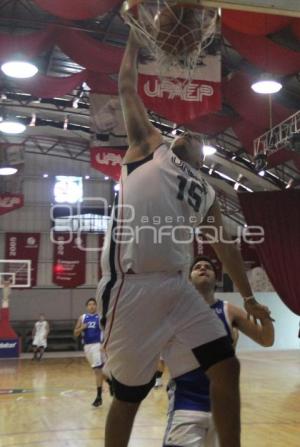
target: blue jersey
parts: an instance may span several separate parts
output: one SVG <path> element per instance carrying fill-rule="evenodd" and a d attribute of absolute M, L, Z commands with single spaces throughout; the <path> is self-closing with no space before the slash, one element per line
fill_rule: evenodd
<path fill-rule="evenodd" d="M 202 411 L 207 412 L 211 411 L 209 391 L 209 380 L 201 367 L 196 369 L 171 380 L 169 386 L 168 390 L 170 402 L 169 411 L 180 410 L 185 410 Z M 229 336 L 231 337 L 231 328 L 227 313 L 227 303 L 220 300 L 217 300 L 211 307 L 222 321 Z"/>
<path fill-rule="evenodd" d="M 101 339 L 100 318 L 98 314 L 84 314 L 82 317 L 82 323 L 87 325 L 87 327 L 82 333 L 82 340 L 84 345 L 95 343 L 101 343 Z"/>

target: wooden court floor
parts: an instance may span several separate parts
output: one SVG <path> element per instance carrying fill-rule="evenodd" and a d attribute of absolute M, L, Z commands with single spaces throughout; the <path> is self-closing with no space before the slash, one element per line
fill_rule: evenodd
<path fill-rule="evenodd" d="M 54 359 L 45 357 L 39 364 L 30 360 L 8 361 L 0 361 L 0 447 L 103 447 L 105 417 L 111 400 L 107 388 L 104 392 L 104 403 L 102 408 L 94 408 L 90 405 L 95 396 L 93 373 L 83 358 L 67 358 Z M 272 352 L 267 350 L 263 352 L 240 354 L 242 366 L 241 388 L 242 396 L 242 447 L 300 447 L 300 351 L 290 351 Z M 167 400 L 165 389 L 152 390 L 148 399 L 144 402 L 136 420 L 131 440 L 130 447 L 160 447 L 165 425 Z"/>

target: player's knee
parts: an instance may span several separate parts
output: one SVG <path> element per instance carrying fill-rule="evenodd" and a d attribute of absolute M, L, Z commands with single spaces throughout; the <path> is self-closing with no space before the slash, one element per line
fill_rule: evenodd
<path fill-rule="evenodd" d="M 237 387 L 239 383 L 240 369 L 240 363 L 238 359 L 234 356 L 221 361 L 214 365 L 207 370 L 206 373 L 208 376 L 213 387 L 220 387 L 228 390 L 228 393 L 232 389 Z"/>
<path fill-rule="evenodd" d="M 206 371 L 214 365 L 227 359 L 235 358 L 235 355 L 230 338 L 226 336 L 213 340 L 213 341 L 192 349 L 192 351 L 204 371 Z"/>
<path fill-rule="evenodd" d="M 112 378 L 112 386 L 114 397 L 118 400 L 125 402 L 132 403 L 138 403 L 145 399 L 155 382 L 155 375 L 148 384 L 137 386 L 128 386 L 123 384 L 113 377 Z"/>

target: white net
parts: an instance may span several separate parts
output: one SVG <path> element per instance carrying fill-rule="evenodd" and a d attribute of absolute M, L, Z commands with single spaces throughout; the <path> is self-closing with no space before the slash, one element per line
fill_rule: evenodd
<path fill-rule="evenodd" d="M 174 0 L 142 0 L 133 6 L 127 2 L 123 5 L 122 15 L 125 21 L 133 30 L 144 46 L 148 48 L 155 59 L 160 69 L 160 76 L 171 76 L 173 67 L 184 68 L 187 80 L 191 78 L 194 69 L 201 60 L 201 56 L 204 50 L 210 45 L 214 38 L 217 26 L 218 13 L 216 8 L 205 8 L 198 4 L 194 6 L 190 2 L 187 6 Z"/>

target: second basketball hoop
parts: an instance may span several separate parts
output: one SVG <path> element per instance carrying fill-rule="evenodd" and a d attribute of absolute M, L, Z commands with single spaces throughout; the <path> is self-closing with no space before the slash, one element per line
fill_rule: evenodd
<path fill-rule="evenodd" d="M 125 21 L 135 32 L 138 38 L 142 40 L 143 45 L 147 47 L 156 60 L 161 70 L 161 75 L 168 75 L 169 67 L 178 66 L 185 68 L 187 73 L 186 77 L 189 78 L 191 73 L 198 63 L 203 51 L 212 41 L 215 34 L 218 14 L 216 9 L 208 8 L 204 8 L 199 0 L 128 0 L 123 4 L 122 14 Z"/>

